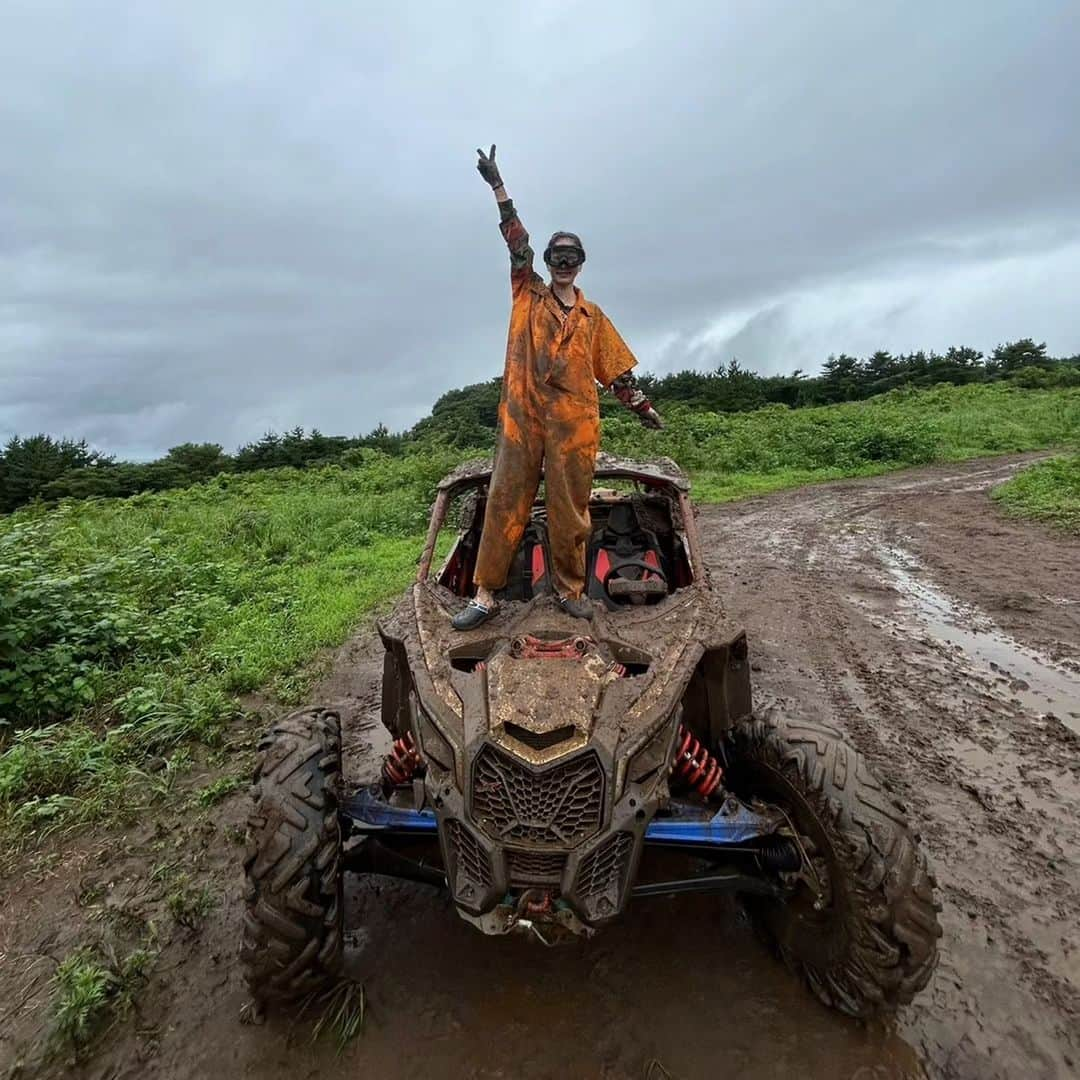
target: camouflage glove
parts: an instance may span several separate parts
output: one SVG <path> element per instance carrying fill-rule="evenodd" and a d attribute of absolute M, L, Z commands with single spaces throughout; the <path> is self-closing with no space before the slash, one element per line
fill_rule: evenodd
<path fill-rule="evenodd" d="M 489 155 L 485 155 L 482 150 L 476 149 L 479 157 L 476 167 L 481 176 L 493 189 L 504 185 L 495 161 L 496 144 L 492 144 Z"/>
<path fill-rule="evenodd" d="M 646 402 L 647 406 L 644 410 L 637 410 L 639 419 L 644 426 L 648 428 L 659 430 L 664 428 L 664 424 L 661 418 L 654 408 Z"/>
<path fill-rule="evenodd" d="M 641 389 L 637 387 L 635 379 L 631 372 L 627 371 L 615 379 L 611 385 L 611 390 L 621 403 L 635 413 L 644 426 L 653 429 L 662 429 L 664 425 L 660 417 Z"/>

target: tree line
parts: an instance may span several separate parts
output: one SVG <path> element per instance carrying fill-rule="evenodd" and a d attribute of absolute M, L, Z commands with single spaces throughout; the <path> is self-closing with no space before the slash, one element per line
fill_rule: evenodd
<path fill-rule="evenodd" d="M 11 438 L 0 453 L 0 514 L 40 499 L 49 502 L 65 498 L 114 497 L 187 486 L 225 472 L 244 472 L 288 466 L 306 468 L 329 464 L 361 464 L 366 451 L 373 450 L 396 456 L 435 443 L 459 447 L 489 447 L 496 431 L 501 380 L 497 378 L 444 393 L 435 403 L 430 413 L 407 432 L 393 433 L 381 424 L 365 436 L 330 436 L 298 427 L 284 434 L 271 432 L 229 454 L 217 443 L 186 443 L 172 448 L 160 459 L 146 463 L 123 462 L 88 446 L 85 440 L 57 439 L 45 434 Z M 896 355 L 880 350 L 863 359 L 844 354 L 829 356 L 817 377 L 802 373 L 763 376 L 742 368 L 736 360 L 707 372 L 688 370 L 661 376 L 642 375 L 637 381 L 659 408 L 673 404 L 713 412 L 741 412 L 776 403 L 795 408 L 866 399 L 902 386 L 926 387 L 941 383 L 962 384 L 1005 380 L 1027 388 L 1080 385 L 1080 355 L 1057 358 L 1048 356 L 1046 346 L 1028 338 L 997 346 L 989 356 L 969 347 L 951 347 L 944 353 L 922 351 Z M 622 409 L 610 395 L 601 394 L 602 414 L 611 415 Z"/>
<path fill-rule="evenodd" d="M 901 386 L 925 387 L 943 383 L 958 385 L 1007 379 L 1029 387 L 1073 384 L 1080 374 L 1080 355 L 1063 358 L 1048 357 L 1045 343 L 1037 344 L 1029 338 L 997 346 L 989 356 L 968 346 L 951 347 L 944 353 L 921 351 L 895 355 L 882 349 L 863 359 L 846 354 L 832 355 L 824 362 L 820 376 L 808 377 L 799 369 L 790 375 L 761 376 L 741 368 L 736 360 L 710 373 L 685 371 L 660 377 L 639 380 L 658 401 L 674 401 L 720 413 L 752 410 L 771 403 L 781 403 L 795 408 L 867 399 Z"/>
<path fill-rule="evenodd" d="M 228 455 L 217 443 L 185 443 L 172 448 L 161 458 L 147 463 L 123 462 L 88 446 L 85 440 L 56 439 L 46 434 L 11 438 L 0 453 L 0 513 L 7 513 L 36 499 L 51 502 L 66 498 L 117 497 L 189 486 L 223 473 L 245 472 L 290 466 L 300 468 L 322 465 L 360 462 L 356 452 L 365 447 L 400 455 L 409 436 L 389 433 L 382 424 L 368 435 L 356 437 L 326 436 L 314 428 L 309 434 L 299 427 L 282 435 L 272 432 Z"/>

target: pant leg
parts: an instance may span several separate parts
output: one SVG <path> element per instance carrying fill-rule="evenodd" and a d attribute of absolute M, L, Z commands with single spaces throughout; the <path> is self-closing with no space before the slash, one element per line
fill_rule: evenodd
<path fill-rule="evenodd" d="M 586 579 L 586 557 L 591 525 L 588 507 L 596 455 L 599 445 L 599 419 L 596 413 L 566 393 L 552 390 L 549 404 L 545 443 L 545 493 L 554 585 L 560 595 L 576 599 L 582 595 Z"/>
<path fill-rule="evenodd" d="M 512 424 L 503 423 L 497 448 L 493 473 L 489 488 L 484 521 L 474 574 L 476 584 L 493 591 L 505 586 L 509 567 L 530 517 L 538 486 L 544 450 L 544 430 L 538 419 L 518 414 Z"/>

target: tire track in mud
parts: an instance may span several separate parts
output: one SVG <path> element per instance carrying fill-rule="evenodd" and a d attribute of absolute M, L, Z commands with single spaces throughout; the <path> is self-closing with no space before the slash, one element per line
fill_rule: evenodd
<path fill-rule="evenodd" d="M 952 863 L 951 823 L 966 818 L 985 834 L 1000 833 L 1002 822 L 995 816 L 993 807 L 978 801 L 979 789 L 972 785 L 939 740 L 902 722 L 901 718 L 930 710 L 960 736 L 974 738 L 970 725 L 948 704 L 941 701 L 936 687 L 927 684 L 925 664 L 908 654 L 910 683 L 866 653 L 866 627 L 858 639 L 854 628 L 858 612 L 848 612 L 846 619 L 834 611 L 824 611 L 821 618 L 828 647 L 819 652 L 846 658 L 846 668 L 822 661 L 822 675 L 837 721 L 898 801 L 909 811 L 917 834 L 923 826 L 924 842 L 939 853 L 938 864 Z M 944 1056 L 939 1052 L 953 1040 L 956 1014 L 979 1017 L 980 990 L 962 978 L 962 967 L 946 945 L 934 983 L 927 991 L 937 1007 L 928 1009 L 924 995 L 907 1012 L 913 1016 L 902 1028 L 929 1061 L 936 1059 L 942 1071 L 958 1067 L 950 1051 Z M 1047 972 L 1026 962 L 1032 952 L 1027 941 L 1011 930 L 1008 913 L 995 900 L 955 885 L 947 873 L 939 874 L 941 898 L 947 906 L 987 925 L 1005 940 L 1019 963 L 1020 976 L 1039 1000 L 1047 1000 Z M 1013 857 L 1023 852 L 1023 839 L 1018 852 L 1016 830 L 1009 828 Z M 896 718 L 897 723 L 882 723 L 885 718 Z M 948 1024 L 941 1021 L 947 1016 L 955 1018 Z M 865 705 L 854 704 L 857 696 Z"/>
<path fill-rule="evenodd" d="M 1080 1003 L 1076 929 L 1080 918 L 1077 881 L 1080 740 L 1053 716 L 1040 716 L 1009 696 L 1010 673 L 994 672 L 911 616 L 887 553 L 898 548 L 917 553 L 912 574 L 946 596 L 956 581 L 965 591 L 956 608 L 977 613 L 979 601 L 1022 589 L 1056 600 L 1030 604 L 1026 619 L 1013 607 L 1008 633 L 1019 643 L 1058 658 L 1080 653 L 1067 618 L 1051 617 L 1049 643 L 1042 616 L 1055 605 L 1068 611 L 1080 591 L 1080 545 L 1037 528 L 998 519 L 986 493 L 1021 464 L 1016 459 L 928 470 L 861 483 L 843 483 L 703 512 L 703 536 L 713 551 L 740 551 L 739 573 L 717 581 L 738 620 L 747 623 L 752 651 L 767 646 L 755 690 L 783 697 L 785 706 L 830 714 L 909 811 L 935 862 L 945 905 L 942 962 L 931 986 L 900 1018 L 899 1028 L 934 1074 L 954 1076 L 1064 1076 L 1073 1074 Z M 1018 543 L 1030 555 L 1022 569 L 1014 564 Z M 759 556 L 761 536 L 769 536 L 767 561 Z"/>
<path fill-rule="evenodd" d="M 882 668 L 880 656 L 876 664 L 865 656 L 859 640 L 865 641 L 868 630 L 857 607 L 823 605 L 822 596 L 852 587 L 850 563 L 837 555 L 846 549 L 831 530 L 878 510 L 879 502 L 848 510 L 841 521 L 823 522 L 819 513 L 813 525 L 789 522 L 784 528 L 799 535 L 796 543 L 786 545 L 774 535 L 771 548 L 786 548 L 790 555 L 790 587 L 798 613 L 798 625 L 814 631 L 790 647 L 801 672 L 808 668 L 820 689 L 820 701 L 804 688 L 793 693 L 785 704 L 789 710 L 814 710 L 815 718 L 834 722 L 865 757 L 886 789 L 910 814 L 917 834 L 919 822 L 928 820 L 932 799 L 917 780 L 926 765 L 925 754 L 911 754 L 910 739 L 904 739 L 902 726 L 882 724 L 881 718 L 905 716 L 916 704 Z M 975 1011 L 974 995 L 966 991 L 946 950 L 932 986 L 925 993 L 941 996 L 941 986 L 949 986 L 953 1010 Z M 927 1060 L 935 1056 L 919 1030 L 901 1022 L 901 1027 Z M 863 581 L 861 588 L 889 596 L 890 587 Z M 827 552 L 814 545 L 822 543 L 822 533 L 830 540 Z M 753 523 L 756 530 L 767 524 L 758 519 Z"/>

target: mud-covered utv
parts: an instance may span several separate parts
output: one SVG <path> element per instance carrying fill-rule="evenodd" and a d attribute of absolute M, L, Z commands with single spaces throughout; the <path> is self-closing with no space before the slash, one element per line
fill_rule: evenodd
<path fill-rule="evenodd" d="M 746 636 L 726 623 L 720 599 L 710 586 L 684 476 L 669 459 L 641 463 L 600 455 L 592 501 L 586 574 L 595 612 L 590 621 L 572 618 L 552 598 L 546 512 L 537 502 L 494 618 L 469 633 L 454 632 L 449 619 L 474 591 L 473 573 L 490 477 L 489 463 L 464 465 L 441 481 L 416 582 L 379 629 L 385 649 L 382 720 L 394 741 L 377 784 L 357 787 L 342 782 L 340 718 L 331 709 L 305 709 L 278 723 L 261 743 L 246 863 L 248 894 L 242 950 L 251 991 L 263 1002 L 301 997 L 335 974 L 342 957 L 344 872 L 391 875 L 447 889 L 460 915 L 486 934 L 522 931 L 544 942 L 595 933 L 639 899 L 689 892 L 736 892 L 781 954 L 823 1002 L 859 1017 L 893 1009 L 925 986 L 935 965 L 939 928 L 933 878 L 902 813 L 851 746 L 829 727 L 752 708 Z M 428 572 L 452 510 L 460 529 L 439 572 Z"/>

